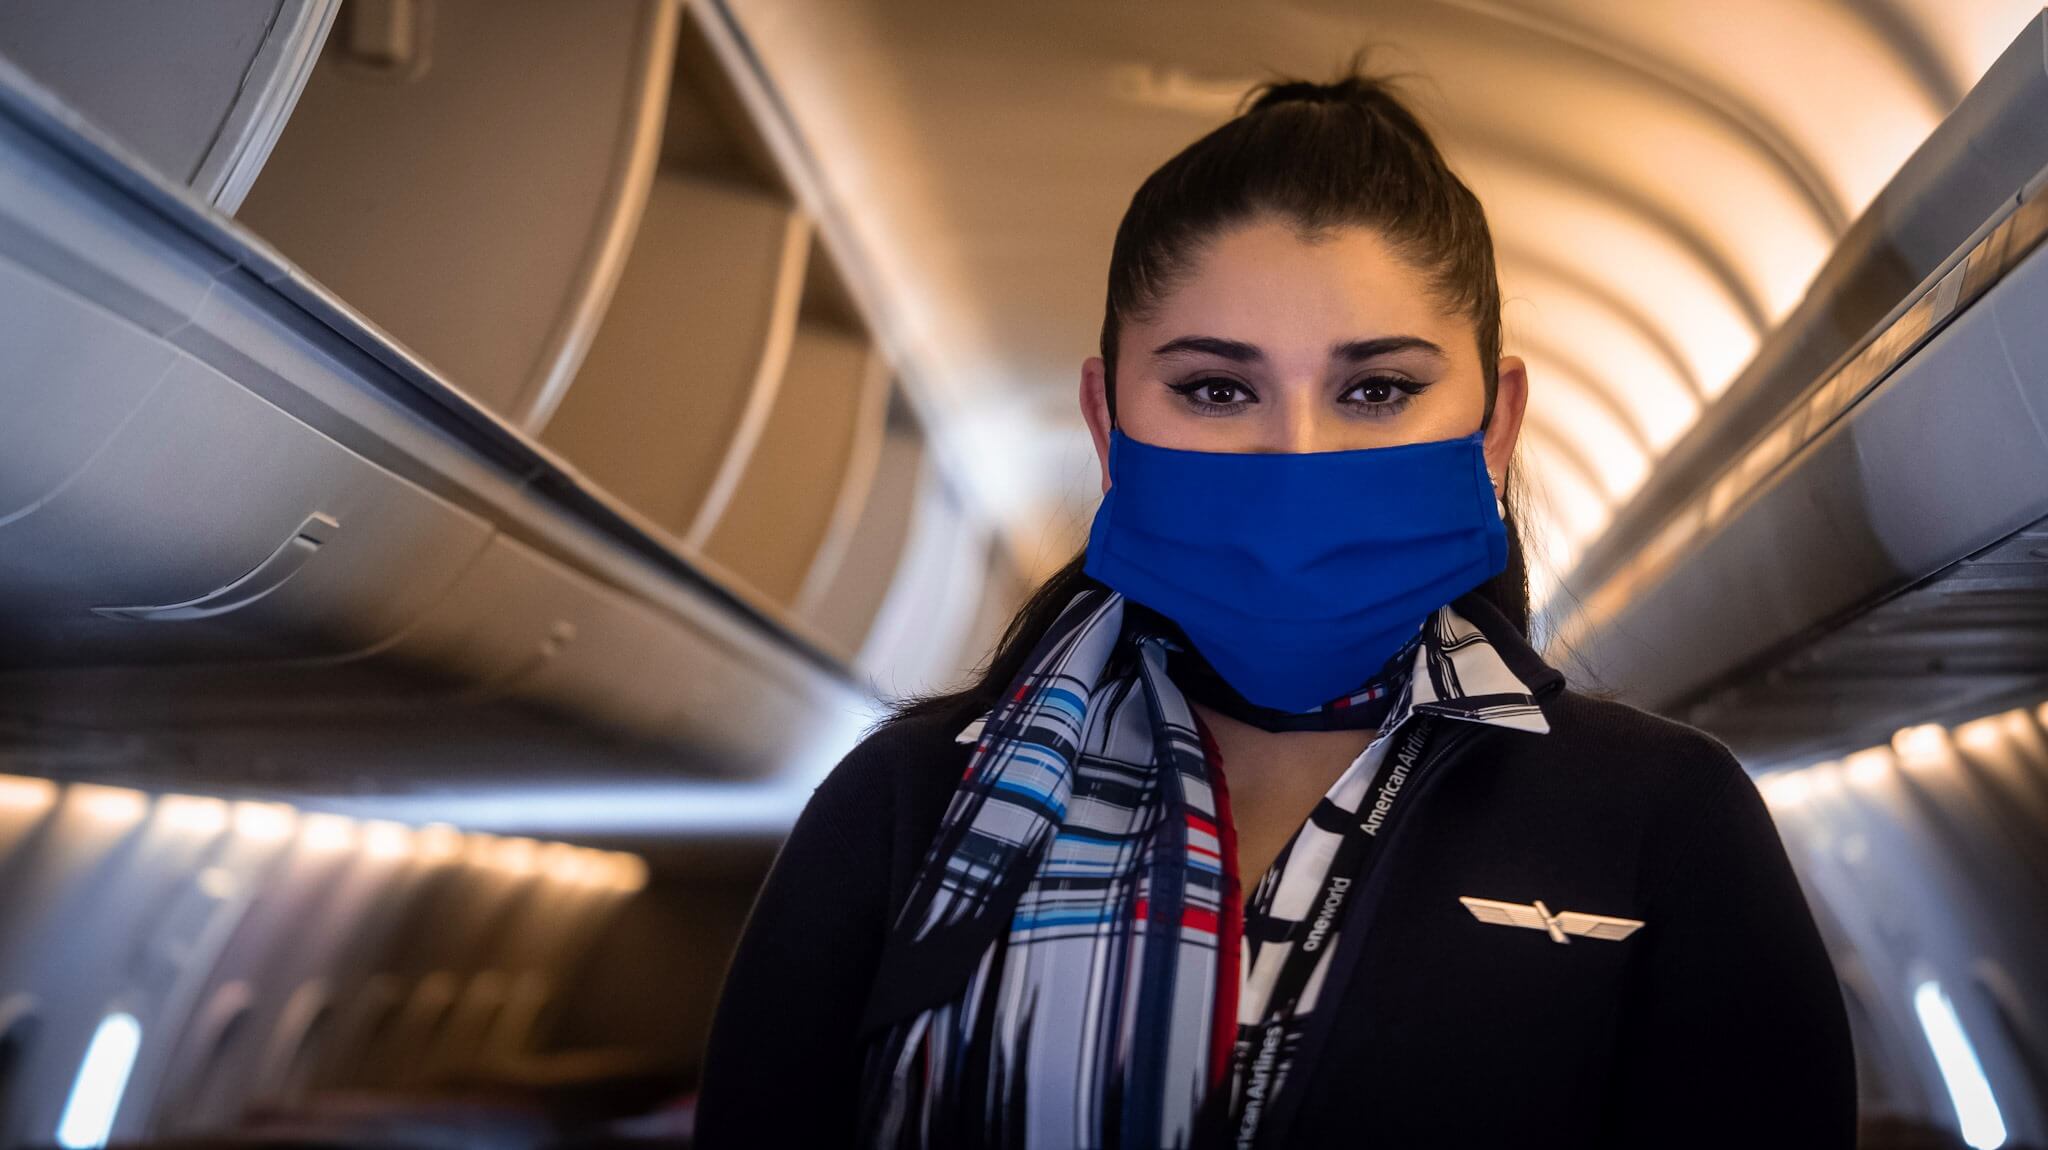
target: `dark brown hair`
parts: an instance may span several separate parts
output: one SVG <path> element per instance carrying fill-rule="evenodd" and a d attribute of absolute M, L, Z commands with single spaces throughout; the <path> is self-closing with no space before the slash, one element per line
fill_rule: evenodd
<path fill-rule="evenodd" d="M 1112 247 L 1101 347 L 1112 419 L 1119 335 L 1124 321 L 1146 315 L 1190 270 L 1208 241 L 1232 227 L 1264 215 L 1287 220 L 1308 240 L 1342 226 L 1369 226 L 1424 275 L 1445 310 L 1468 317 L 1474 326 L 1485 389 L 1485 423 L 1492 419 L 1502 341 L 1501 301 L 1490 231 L 1480 202 L 1448 166 L 1429 134 L 1385 79 L 1361 74 L 1362 53 L 1331 83 L 1276 79 L 1249 90 L 1237 115 L 1175 155 L 1143 181 L 1121 221 Z M 893 718 L 946 714 L 964 722 L 986 710 L 1021 669 L 1041 635 L 1078 591 L 1101 585 L 1084 573 L 1085 550 L 1053 574 L 1016 613 L 977 678 L 959 691 L 904 700 Z M 1516 506 L 1519 489 L 1505 476 L 1509 549 L 1506 568 L 1477 590 L 1525 634 L 1529 618 L 1527 575 Z"/>

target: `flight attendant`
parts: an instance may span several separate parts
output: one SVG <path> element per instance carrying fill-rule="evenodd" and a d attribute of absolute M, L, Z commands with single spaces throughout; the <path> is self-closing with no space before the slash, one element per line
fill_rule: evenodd
<path fill-rule="evenodd" d="M 1082 365 L 1080 395 L 1106 491 L 1084 551 L 1032 596 L 970 687 L 905 704 L 820 784 L 773 865 L 733 960 L 707 1053 L 698 1119 L 700 1145 L 939 1147 L 1844 1147 L 1854 1145 L 1856 1079 L 1844 1007 L 1819 935 L 1758 790 L 1725 748 L 1700 731 L 1574 690 L 1527 643 L 1527 582 L 1514 516 L 1514 453 L 1530 385 L 1522 361 L 1503 354 L 1499 288 L 1485 213 L 1396 94 L 1355 70 L 1337 82 L 1264 84 L 1245 111 L 1166 162 L 1138 188 L 1113 242 L 1100 356 Z"/>

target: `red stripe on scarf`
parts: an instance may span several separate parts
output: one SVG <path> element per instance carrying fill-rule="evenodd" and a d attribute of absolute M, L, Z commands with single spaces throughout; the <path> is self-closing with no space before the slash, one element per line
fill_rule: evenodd
<path fill-rule="evenodd" d="M 1211 1028 L 1211 1044 L 1208 1084 L 1211 1090 L 1222 1088 L 1228 1075 L 1237 1028 L 1238 998 L 1241 978 L 1243 909 L 1234 824 L 1220 750 L 1211 733 L 1197 714 L 1193 716 L 1210 769 L 1210 784 L 1217 817 L 1215 831 L 1220 844 L 1221 873 L 1221 915 L 1210 912 L 1211 926 L 1218 935 L 1217 982 Z"/>

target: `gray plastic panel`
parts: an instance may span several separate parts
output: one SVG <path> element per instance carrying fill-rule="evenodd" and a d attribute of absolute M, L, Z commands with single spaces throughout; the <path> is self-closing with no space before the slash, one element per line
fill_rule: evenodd
<path fill-rule="evenodd" d="M 1582 662 L 1604 684 L 1643 706 L 1669 708 L 1816 625 L 1864 607 L 2048 514 L 2048 436 L 2035 409 L 2048 386 L 2048 346 L 2039 318 L 2048 302 L 2048 246 L 2038 250 L 1867 396 L 1724 527 L 1699 541 L 1663 581 L 1640 593 L 1594 632 L 1571 640 Z"/>
<path fill-rule="evenodd" d="M 7 119 L 0 119 L 0 255 L 149 331 L 166 334 L 185 324 L 218 276 L 234 265 L 232 259 L 163 226 L 147 214 L 91 194 L 99 179 Z M 151 259 L 137 259 L 138 251 L 151 251 Z"/>
<path fill-rule="evenodd" d="M 1785 410 L 1785 405 L 1854 349 L 1865 333 L 1888 326 L 1914 297 L 1914 289 L 1987 223 L 2048 163 L 2048 14 L 2035 14 L 1961 102 L 1913 153 L 1837 244 L 1797 307 L 1768 336 L 1755 357 L 1679 442 L 1673 445 L 1603 534 L 1587 548 L 1565 580 L 1579 596 L 1590 598 L 1663 530 L 1670 516 Z"/>
<path fill-rule="evenodd" d="M 0 5 L 0 50 L 174 179 L 189 181 L 211 148 L 263 44 L 265 31 L 278 19 L 282 0 L 211 0 L 206 5 L 136 4 L 123 0 L 8 0 Z"/>
<path fill-rule="evenodd" d="M 339 0 L 209 0 L 204 4 L 135 3 L 130 0 L 6 0 L 0 3 L 0 51 L 163 173 L 232 211 L 289 113 Z"/>
<path fill-rule="evenodd" d="M 596 582 L 502 535 L 495 538 L 454 587 L 406 634 L 377 655 L 377 659 L 458 677 L 475 684 L 466 698 L 515 700 L 602 723 L 646 738 L 691 744 L 708 768 L 739 773 L 772 771 L 787 748 L 789 706 L 844 705 L 845 696 L 766 665 L 737 657 L 723 637 L 692 627 Z"/>
<path fill-rule="evenodd" d="M 1977 304 L 1976 311 L 1990 313 L 1995 323 L 2019 390 L 2039 434 L 2048 440 L 2048 248 L 2043 248 L 2009 274 L 1999 289 Z M 2048 195 L 2048 184 L 2033 192 L 2034 196 Z"/>
<path fill-rule="evenodd" d="M 0 622 L 0 666 L 44 666 L 344 654 L 370 645 L 399 629 L 447 586 L 488 537 L 488 525 L 369 464 L 198 362 L 181 358 L 138 413 L 82 476 L 39 510 L 0 528 L 0 584 L 10 591 Z M 187 604 L 254 578 L 276 585 L 227 612 L 147 621 L 136 610 Z M 330 536 L 281 579 L 275 565 L 292 557 L 285 551 L 316 514 L 335 524 Z"/>
<path fill-rule="evenodd" d="M 176 353 L 146 333 L 0 259 L 0 348 L 6 348 L 6 361 L 0 368 L 0 525 L 26 513 L 85 466 L 162 376 Z"/>

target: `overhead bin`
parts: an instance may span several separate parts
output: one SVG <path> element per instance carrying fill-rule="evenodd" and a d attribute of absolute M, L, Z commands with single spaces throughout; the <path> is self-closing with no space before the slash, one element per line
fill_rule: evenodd
<path fill-rule="evenodd" d="M 1645 485 L 1646 492 L 1684 481 L 1685 487 L 1632 503 L 1571 575 L 1547 622 L 1560 654 L 1624 697 L 1712 730 L 1754 765 L 1784 764 L 1884 741 L 1903 722 L 1958 722 L 2048 689 L 2048 618 L 2037 605 L 2048 586 L 2048 551 L 2031 539 L 2048 529 L 2048 352 L 2040 334 L 2048 305 L 2048 99 L 2048 14 L 2037 16 L 1877 198 L 1750 370 L 1777 402 L 1724 423 L 1717 407 L 1669 458 L 1680 470 Z M 1860 329 L 1842 327 L 1851 316 L 1883 316 Z M 1920 278 L 1909 291 L 1896 289 L 1903 270 Z M 1828 347 L 1840 352 L 1817 370 L 1814 357 Z"/>
<path fill-rule="evenodd" d="M 844 293 L 828 289 L 830 268 L 815 265 L 807 277 L 806 299 L 767 421 L 729 498 L 704 510 L 712 524 L 705 542 L 705 555 L 725 570 L 787 609 L 814 596 L 831 580 L 857 528 L 883 444 L 890 379 L 886 366 L 847 307 L 835 306 Z"/>
<path fill-rule="evenodd" d="M 992 652 L 1014 614 L 1034 589 L 1025 576 L 1009 559 L 1008 552 L 1000 538 L 992 538 L 983 567 L 987 572 L 973 619 L 967 629 L 964 649 L 970 658 L 980 658 Z"/>
<path fill-rule="evenodd" d="M 184 237 L 156 238 L 132 216 L 70 195 L 33 175 L 32 161 L 59 162 L 46 148 L 16 132 L 8 138 L 22 163 L 5 165 L 0 181 L 11 193 L 0 210 L 0 326 L 9 363 L 0 380 L 0 617 L 0 668 L 332 655 L 367 647 L 408 623 L 483 545 L 489 526 L 342 448 L 163 338 L 187 329 L 230 260 L 196 251 Z M 415 575 L 406 581 L 380 577 L 400 565 Z"/>
<path fill-rule="evenodd" d="M 0 648 L 0 668 L 339 655 L 363 649 L 398 631 L 448 586 L 485 542 L 489 525 L 364 461 L 199 362 L 180 354 L 138 409 L 82 470 L 33 511 L 0 526 L 0 585 L 8 589 L 0 612 L 10 641 Z"/>
<path fill-rule="evenodd" d="M 1670 523 L 1663 535 L 1591 597 L 1565 640 L 1602 682 L 1717 733 L 1756 762 L 1784 761 L 1882 741 L 1903 720 L 1949 722 L 2033 696 L 2048 687 L 2048 617 L 2039 597 L 2048 584 L 2048 359 L 2041 317 L 2048 308 L 2048 168 L 2007 211 L 1923 284 L 1894 322 L 1871 335 Z"/>
<path fill-rule="evenodd" d="M 809 624 L 844 658 L 853 659 L 861 651 L 890 587 L 894 584 L 905 552 L 918 499 L 930 479 L 930 468 L 922 432 L 901 396 L 893 392 L 886 409 L 883 430 L 863 503 L 830 574 L 805 587 L 794 609 Z"/>
<path fill-rule="evenodd" d="M 679 39 L 658 169 L 621 278 L 580 370 L 551 410 L 536 412 L 529 425 L 577 470 L 649 520 L 687 550 L 700 553 L 747 473 L 787 377 L 806 294 L 809 268 L 823 263 L 812 253 L 812 223 L 796 205 L 693 21 Z M 806 372 L 814 368 L 816 340 L 805 340 Z"/>
<path fill-rule="evenodd" d="M 5 232 L 0 234 L 0 335 L 0 346 L 8 349 L 9 361 L 0 375 L 0 525 L 29 514 L 81 470 L 121 427 L 161 378 L 177 354 L 174 349 L 15 264 Z"/>
<path fill-rule="evenodd" d="M 1680 440 L 1671 447 L 1602 534 L 1584 549 L 1564 582 L 1581 596 L 1591 594 L 1645 548 L 1701 487 L 1717 479 L 1726 460 L 1741 453 L 1778 420 L 1781 413 L 1873 331 L 1889 327 L 1916 294 L 1917 285 L 2007 208 L 2020 187 L 2048 161 L 2048 13 L 2036 14 L 1937 128 L 1925 139 L 1843 235 L 1796 307 L 1765 339 L 1754 357 Z"/>
<path fill-rule="evenodd" d="M 541 440 L 590 479 L 683 543 L 701 545 L 711 499 L 728 497 L 767 421 L 793 340 L 810 227 L 791 205 L 769 194 L 680 174 L 663 173 L 655 182 L 627 268 L 579 375 L 541 431 Z"/>
<path fill-rule="evenodd" d="M 330 29 L 341 0 L 214 0 L 204 5 L 131 3 L 126 0 L 12 0 L 0 5 L 0 52 L 171 180 L 185 185 L 224 212 L 234 212 L 257 174 L 297 100 Z"/>
<path fill-rule="evenodd" d="M 410 731 L 424 713 L 448 753 L 472 733 L 485 743 L 515 708 L 550 711 L 575 722 L 545 729 L 560 748 L 580 729 L 590 761 L 644 762 L 646 741 L 687 748 L 671 764 L 726 775 L 768 774 L 802 758 L 859 706 L 857 688 L 831 656 L 755 597 L 715 584 L 627 508 L 477 406 L 271 249 L 132 169 L 17 73 L 0 69 L 0 322 L 10 369 L 0 373 L 0 655 L 5 710 L 82 729 L 177 730 L 180 738 L 285 739 L 307 749 L 344 714 Z"/>
<path fill-rule="evenodd" d="M 860 647 L 855 663 L 879 695 L 892 696 L 945 686 L 982 652 L 967 652 L 966 645 L 988 575 L 984 565 L 991 545 L 989 533 L 966 516 L 955 492 L 936 471 L 927 471 L 912 496 L 909 528 L 897 569 Z"/>
<path fill-rule="evenodd" d="M 979 599 L 988 538 L 932 467 L 910 406 L 888 401 L 891 380 L 836 272 L 723 82 L 704 43 L 683 46 L 706 61 L 663 107 L 670 128 L 626 280 L 682 276 L 701 304 L 681 309 L 661 290 L 620 287 L 584 370 L 535 438 L 369 321 L 317 275 L 136 163 L 32 80 L 0 59 L 0 332 L 6 336 L 0 423 L 0 709 L 47 732 L 174 732 L 183 754 L 208 745 L 229 774 L 288 743 L 310 764 L 376 743 L 407 764 L 507 745 L 514 730 L 626 771 L 646 769 L 650 740 L 676 769 L 756 778 L 818 757 L 870 703 L 852 661 L 891 686 L 917 688 L 948 672 Z M 681 331 L 702 337 L 659 353 L 680 375 L 609 369 L 613 352 Z M 601 473 L 619 459 L 679 468 L 663 483 Z M 468 11 L 459 3 L 354 7 L 367 16 Z M 772 517 L 794 530 L 752 546 L 744 533 Z M 334 41 L 360 51 L 368 32 L 343 22 Z M 752 276 L 751 334 L 732 316 Z M 667 431 L 635 446 L 603 428 Z M 129 779 L 149 763 L 92 759 Z M 723 353 L 732 372 L 719 384 L 703 366 Z M 536 709 L 572 722 L 527 722 Z"/>
<path fill-rule="evenodd" d="M 241 210 L 240 218 L 320 282 L 434 365 L 474 398 L 512 422 L 526 427 L 574 374 L 620 271 L 655 167 L 678 21 L 675 0 L 566 4 L 543 0 L 437 0 L 433 3 L 347 4 L 288 125 Z"/>
<path fill-rule="evenodd" d="M 442 675 L 468 703 L 518 702 L 649 738 L 691 744 L 702 766 L 745 775 L 773 770 L 787 734 L 788 706 L 833 706 L 835 694 L 736 648 L 741 637 L 702 627 L 678 626 L 674 619 L 501 534 L 412 629 L 375 655 L 373 662 Z"/>

